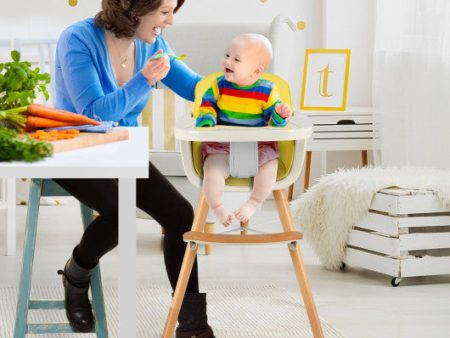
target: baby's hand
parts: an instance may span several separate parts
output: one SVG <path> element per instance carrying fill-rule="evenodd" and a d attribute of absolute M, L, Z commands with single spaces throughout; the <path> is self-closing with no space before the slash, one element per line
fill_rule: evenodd
<path fill-rule="evenodd" d="M 289 119 L 292 115 L 292 109 L 285 103 L 281 103 L 283 104 L 278 104 L 275 106 L 275 110 L 281 117 L 285 119 Z"/>

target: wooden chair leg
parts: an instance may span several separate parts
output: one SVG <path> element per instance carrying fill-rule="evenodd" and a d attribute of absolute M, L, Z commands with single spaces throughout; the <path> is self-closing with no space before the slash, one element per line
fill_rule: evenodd
<path fill-rule="evenodd" d="M 317 311 L 309 284 L 303 260 L 298 242 L 293 242 L 288 245 L 290 254 L 292 260 L 302 296 L 308 316 L 313 334 L 314 338 L 322 338 L 324 337 Z M 275 190 L 273 192 L 281 222 L 283 226 L 284 231 L 295 231 L 287 199 L 283 191 L 281 190 Z"/>
<path fill-rule="evenodd" d="M 361 153 L 362 159 L 362 163 L 364 167 L 368 166 L 368 151 L 366 150 L 362 150 Z"/>
<path fill-rule="evenodd" d="M 205 226 L 205 233 L 211 234 L 214 233 L 214 225 L 216 225 L 212 222 L 210 222 L 206 221 Z M 205 255 L 207 256 L 211 254 L 212 250 L 212 245 L 210 244 L 205 244 Z"/>
<path fill-rule="evenodd" d="M 174 333 L 177 320 L 179 314 L 186 290 L 188 281 L 190 276 L 197 252 L 198 246 L 195 242 L 190 242 L 187 246 L 176 287 L 163 333 L 162 338 L 172 338 Z M 205 223 L 208 211 L 208 206 L 203 194 L 201 192 L 195 215 L 194 221 L 192 227 L 192 231 L 204 231 Z"/>
<path fill-rule="evenodd" d="M 307 277 L 302 256 L 298 241 L 297 243 L 289 245 L 289 250 L 296 274 L 297 278 L 299 284 L 303 299 L 310 323 L 314 338 L 322 338 L 324 337 L 317 311 Z"/>
<path fill-rule="evenodd" d="M 310 151 L 306 151 L 305 158 L 305 166 L 304 185 L 304 191 L 306 192 L 309 187 L 310 172 L 311 166 L 311 162 L 312 152 Z"/>

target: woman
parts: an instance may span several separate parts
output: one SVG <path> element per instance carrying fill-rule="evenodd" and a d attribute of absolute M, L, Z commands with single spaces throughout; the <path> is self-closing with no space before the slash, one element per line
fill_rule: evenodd
<path fill-rule="evenodd" d="M 160 81 L 186 99 L 193 101 L 195 84 L 202 78 L 180 61 L 169 57 L 151 58 L 156 54 L 172 51 L 168 44 L 160 35 L 161 29 L 173 23 L 173 15 L 183 4 L 185 0 L 102 0 L 102 9 L 94 19 L 88 19 L 71 26 L 62 33 L 57 46 L 55 82 L 57 90 L 56 107 L 106 121 L 114 120 L 122 126 L 136 126 L 138 117 L 148 100 L 149 94 L 156 82 Z M 99 215 L 86 230 L 63 271 L 58 272 L 63 275 L 66 313 L 71 325 L 80 331 L 90 331 L 95 323 L 88 297 L 90 271 L 98 264 L 100 258 L 118 244 L 118 185 L 115 179 L 57 179 L 56 182 L 87 206 L 97 211 Z M 137 206 L 146 212 L 165 228 L 164 258 L 168 276 L 173 289 L 175 288 L 185 249 L 182 234 L 190 229 L 193 219 L 193 211 L 191 206 L 150 162 L 149 169 L 149 179 L 137 179 Z M 207 322 L 206 307 L 206 294 L 199 293 L 197 267 L 195 263 L 179 317 L 179 325 L 176 332 L 178 338 L 190 337 L 213 338 L 214 334 Z M 174 214 L 172 210 L 180 211 Z"/>

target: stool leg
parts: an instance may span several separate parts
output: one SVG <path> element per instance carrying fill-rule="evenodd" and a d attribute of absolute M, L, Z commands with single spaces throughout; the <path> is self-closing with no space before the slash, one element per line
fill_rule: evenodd
<path fill-rule="evenodd" d="M 97 338 L 108 338 L 108 333 L 104 300 L 102 283 L 101 278 L 100 267 L 98 266 L 92 271 L 91 280 L 91 285 L 92 303 L 95 315 L 96 321 L 95 325 L 96 325 L 95 331 L 96 331 Z"/>
<path fill-rule="evenodd" d="M 94 310 L 96 321 L 96 332 L 97 338 L 108 338 L 108 333 L 105 308 L 101 275 L 100 269 L 99 265 L 92 271 L 91 278 L 91 285 L 92 305 Z M 93 213 L 91 209 L 80 203 L 81 209 L 84 229 L 86 229 L 93 220 Z"/>
<path fill-rule="evenodd" d="M 308 190 L 309 186 L 310 172 L 311 166 L 311 162 L 312 152 L 310 151 L 306 151 L 305 165 L 304 184 L 304 190 L 305 192 Z"/>
<path fill-rule="evenodd" d="M 322 338 L 324 337 L 316 308 L 305 269 L 303 260 L 298 242 L 289 243 L 289 250 L 299 284 L 302 296 L 311 326 L 314 338 Z M 273 192 L 277 207 L 281 222 L 285 231 L 294 231 L 294 228 L 289 208 L 287 199 L 282 190 L 275 190 Z"/>
<path fill-rule="evenodd" d="M 31 181 L 25 233 L 25 238 L 22 261 L 22 268 L 18 293 L 18 298 L 16 314 L 16 318 L 14 332 L 14 338 L 24 338 L 27 331 L 27 320 L 31 282 L 31 277 L 34 255 L 36 240 L 37 225 L 39 209 L 42 184 L 42 180 L 38 179 Z"/>
<path fill-rule="evenodd" d="M 193 242 L 189 242 L 187 247 L 185 253 L 176 288 L 173 297 L 172 302 L 166 322 L 162 337 L 163 338 L 172 338 L 175 329 L 176 323 L 181 307 L 182 302 L 186 291 L 187 285 L 195 259 L 198 247 L 197 243 Z M 208 206 L 203 194 L 201 192 L 195 215 L 194 221 L 192 227 L 192 231 L 204 231 L 204 227 L 208 211 Z"/>

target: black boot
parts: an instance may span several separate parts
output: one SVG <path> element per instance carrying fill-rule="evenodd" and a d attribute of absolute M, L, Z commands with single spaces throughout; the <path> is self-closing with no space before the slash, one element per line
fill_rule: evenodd
<path fill-rule="evenodd" d="M 95 319 L 92 310 L 91 304 L 88 297 L 88 293 L 90 282 L 91 269 L 86 269 L 78 265 L 72 255 L 65 265 L 64 271 L 58 269 L 58 274 L 62 275 L 63 284 L 65 289 L 65 305 L 66 315 L 69 321 L 70 325 L 80 332 L 89 332 L 93 330 L 95 325 Z"/>
<path fill-rule="evenodd" d="M 207 324 L 206 297 L 206 293 L 186 293 L 183 301 L 178 319 L 179 325 L 176 331 L 176 338 L 214 338 L 214 334 L 212 328 Z"/>

